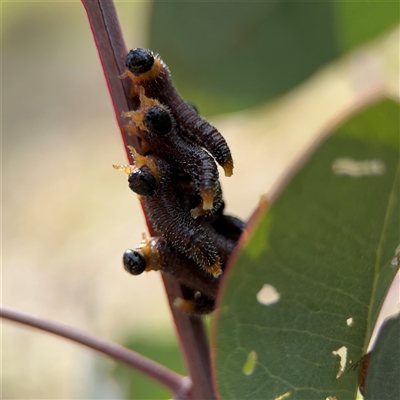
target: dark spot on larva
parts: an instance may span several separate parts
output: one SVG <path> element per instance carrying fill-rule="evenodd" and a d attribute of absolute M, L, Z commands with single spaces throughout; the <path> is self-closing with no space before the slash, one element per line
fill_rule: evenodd
<path fill-rule="evenodd" d="M 158 135 L 166 135 L 171 131 L 172 127 L 172 120 L 169 112 L 161 107 L 157 106 L 151 106 L 146 112 L 143 118 L 143 123 L 146 128 L 151 132 Z"/>
<path fill-rule="evenodd" d="M 140 253 L 135 250 L 126 250 L 123 256 L 123 264 L 126 271 L 133 275 L 139 275 L 144 272 L 144 271 L 146 267 L 146 263 L 143 257 Z"/>
<path fill-rule="evenodd" d="M 149 71 L 152 67 L 154 63 L 154 57 L 151 51 L 145 49 L 139 48 L 135 48 L 130 51 L 126 57 L 125 62 L 127 69 L 135 75 L 139 75 Z"/>
<path fill-rule="evenodd" d="M 153 196 L 157 191 L 157 184 L 156 180 L 147 166 L 143 166 L 138 168 L 131 172 L 128 178 L 129 186 L 131 190 L 140 195 L 147 196 Z"/>

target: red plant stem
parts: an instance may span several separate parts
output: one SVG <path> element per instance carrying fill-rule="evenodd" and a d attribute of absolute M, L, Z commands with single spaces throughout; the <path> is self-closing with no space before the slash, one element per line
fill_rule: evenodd
<path fill-rule="evenodd" d="M 81 0 L 87 13 L 112 100 L 117 120 L 119 125 L 126 149 L 128 144 L 137 148 L 138 143 L 122 129 L 124 124 L 121 118 L 121 112 L 135 109 L 137 106 L 128 96 L 130 90 L 128 81 L 117 78 L 125 72 L 124 60 L 127 53 L 114 5 L 112 0 Z M 163 275 L 163 279 L 180 342 L 181 347 L 192 384 L 191 399 L 214 399 L 215 397 L 211 381 L 210 357 L 207 339 L 202 319 L 188 316 L 174 308 L 173 301 L 178 297 L 182 297 L 181 286 L 171 277 Z M 155 232 L 146 218 L 150 234 L 154 236 Z M 132 164 L 131 156 L 127 150 L 128 158 Z"/>
<path fill-rule="evenodd" d="M 7 306 L 0 305 L 0 316 L 4 318 L 58 335 L 84 345 L 90 348 L 98 351 L 112 358 L 136 369 L 166 386 L 175 394 L 175 399 L 188 399 L 188 393 L 190 390 L 190 381 L 186 378 L 142 355 L 109 341 L 101 339 L 90 334 L 68 326 L 52 321 L 19 311 Z"/>
<path fill-rule="evenodd" d="M 173 277 L 163 274 L 163 278 L 175 324 L 181 347 L 184 353 L 185 358 L 193 384 L 192 395 L 192 399 L 211 400 L 216 398 L 212 384 L 211 378 L 210 355 L 209 346 L 204 327 L 203 321 L 200 317 L 190 316 L 184 314 L 173 306 L 173 301 L 178 297 L 183 297 L 181 286 Z"/>

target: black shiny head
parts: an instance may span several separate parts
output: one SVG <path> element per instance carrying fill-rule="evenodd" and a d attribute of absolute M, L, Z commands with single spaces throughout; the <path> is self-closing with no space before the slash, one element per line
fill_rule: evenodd
<path fill-rule="evenodd" d="M 150 196 L 154 195 L 157 191 L 157 182 L 150 170 L 147 166 L 143 166 L 136 169 L 130 173 L 128 178 L 129 188 L 136 193 L 140 195 L 146 196 Z"/>
<path fill-rule="evenodd" d="M 150 71 L 154 64 L 154 57 L 151 51 L 146 49 L 140 48 L 135 48 L 130 51 L 126 57 L 125 62 L 126 66 L 130 72 L 137 76 L 144 73 Z"/>
<path fill-rule="evenodd" d="M 151 106 L 146 112 L 143 118 L 143 123 L 146 128 L 152 133 L 159 135 L 165 135 L 169 133 L 172 129 L 172 120 L 170 115 L 168 111 L 163 108 L 159 106 Z"/>
<path fill-rule="evenodd" d="M 143 273 L 145 271 L 146 265 L 145 259 L 143 257 L 138 251 L 128 249 L 130 250 L 126 250 L 123 256 L 123 261 L 124 269 L 128 272 L 133 275 L 139 275 Z"/>

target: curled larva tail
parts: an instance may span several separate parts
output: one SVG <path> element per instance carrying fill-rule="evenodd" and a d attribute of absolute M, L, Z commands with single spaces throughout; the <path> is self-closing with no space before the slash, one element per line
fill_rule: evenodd
<path fill-rule="evenodd" d="M 204 148 L 210 152 L 214 156 L 216 160 L 223 168 L 226 176 L 230 177 L 233 173 L 233 161 L 230 150 L 225 140 L 219 132 L 214 127 L 203 120 L 204 129 L 202 130 L 201 139 Z"/>
<path fill-rule="evenodd" d="M 208 151 L 223 168 L 226 176 L 231 176 L 233 173 L 233 159 L 229 148 L 224 138 L 218 130 L 206 120 L 199 116 L 193 107 L 182 101 L 175 112 L 181 117 L 175 117 L 180 123 L 180 135 L 194 142 Z"/>
<path fill-rule="evenodd" d="M 172 156 L 173 161 L 189 174 L 193 180 L 197 190 L 202 200 L 202 204 L 201 206 L 203 210 L 212 210 L 214 207 L 216 194 L 219 194 L 219 175 L 217 167 L 213 158 L 205 151 L 201 148 L 197 148 L 190 143 L 186 142 L 182 139 L 175 141 L 177 151 Z"/>

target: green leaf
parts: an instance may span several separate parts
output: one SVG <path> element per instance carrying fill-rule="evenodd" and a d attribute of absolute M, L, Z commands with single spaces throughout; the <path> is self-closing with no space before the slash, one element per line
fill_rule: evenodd
<path fill-rule="evenodd" d="M 398 400 L 400 397 L 400 383 L 399 379 L 400 375 L 400 316 L 398 313 L 397 317 L 386 320 L 379 332 L 376 343 L 373 350 L 369 364 L 366 381 L 366 385 L 365 400 Z"/>
<path fill-rule="evenodd" d="M 345 51 L 352 49 L 366 41 L 372 39 L 379 34 L 390 27 L 399 23 L 400 11 L 398 1 L 355 2 L 357 1 L 338 1 L 335 5 L 337 17 L 337 32 L 339 45 L 341 50 Z"/>
<path fill-rule="evenodd" d="M 218 311 L 214 318 L 213 342 L 216 383 L 222 399 L 252 399 L 259 398 L 274 399 L 284 395 L 291 399 L 325 399 L 332 395 L 340 399 L 354 399 L 357 391 L 357 373 L 341 373 L 365 353 L 377 316 L 389 287 L 398 269 L 393 261 L 399 241 L 399 105 L 387 99 L 361 112 L 339 128 L 309 159 L 283 191 L 277 201 L 266 211 L 261 209 L 250 224 L 247 241 L 238 253 L 225 279 Z M 246 375 L 242 371 L 251 351 L 256 361 L 252 374 Z M 343 352 L 348 352 L 346 361 Z"/>
<path fill-rule="evenodd" d="M 319 68 L 350 49 L 371 39 L 399 21 L 398 2 L 364 2 L 322 1 L 318 2 L 286 1 L 237 2 L 233 1 L 212 2 L 196 1 L 186 2 L 154 1 L 150 29 L 150 47 L 161 55 L 173 73 L 173 80 L 183 97 L 197 105 L 203 115 L 234 111 L 254 106 L 278 96 L 292 88 L 310 76 Z"/>
<path fill-rule="evenodd" d="M 151 48 L 160 54 L 173 73 L 173 79 L 178 89 L 186 99 L 195 103 L 203 114 L 214 114 L 254 106 L 286 91 L 309 76 L 321 65 L 335 58 L 339 53 L 334 33 L 335 23 L 334 4 L 329 2 L 314 3 L 296 2 L 160 2 L 154 2 L 151 29 Z"/>

